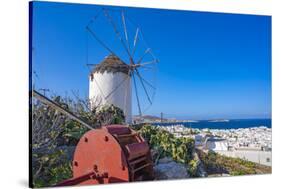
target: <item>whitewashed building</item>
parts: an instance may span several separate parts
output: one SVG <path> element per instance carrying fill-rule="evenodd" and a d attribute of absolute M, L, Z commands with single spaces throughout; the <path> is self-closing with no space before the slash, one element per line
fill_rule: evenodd
<path fill-rule="evenodd" d="M 129 66 L 120 60 L 117 56 L 113 55 L 109 55 L 92 70 L 89 77 L 89 98 L 91 103 L 91 107 L 95 107 L 101 105 L 112 104 L 122 109 L 124 112 L 127 124 L 132 122 L 132 96 L 131 79 Z"/>
<path fill-rule="evenodd" d="M 195 142 L 195 146 L 197 147 L 198 146 L 202 146 L 204 141 L 204 136 L 201 134 L 197 134 L 197 136 L 196 134 L 194 138 Z"/>
<path fill-rule="evenodd" d="M 207 137 L 205 141 L 205 145 L 204 147 L 205 149 L 217 152 L 220 151 L 228 151 L 228 144 L 227 140 L 221 138 L 213 137 Z"/>

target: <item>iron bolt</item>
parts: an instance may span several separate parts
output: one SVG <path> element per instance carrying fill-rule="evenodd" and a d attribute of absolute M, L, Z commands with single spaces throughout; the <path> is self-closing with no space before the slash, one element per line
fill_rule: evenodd
<path fill-rule="evenodd" d="M 98 169 L 97 165 L 94 165 L 93 167 L 94 171 L 96 171 L 97 173 Z"/>
<path fill-rule="evenodd" d="M 104 140 L 107 141 L 109 140 L 108 136 L 105 136 Z"/>

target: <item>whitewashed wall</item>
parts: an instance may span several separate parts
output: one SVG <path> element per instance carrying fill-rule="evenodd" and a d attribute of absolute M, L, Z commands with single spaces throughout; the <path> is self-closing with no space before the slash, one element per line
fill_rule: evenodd
<path fill-rule="evenodd" d="M 126 123 L 131 123 L 132 121 L 132 101 L 131 96 L 132 92 L 131 83 L 131 79 L 128 75 L 121 72 L 111 73 L 113 72 L 106 72 L 102 73 L 94 73 L 92 81 L 90 76 L 89 78 L 89 97 L 92 103 L 92 106 L 108 104 L 112 104 L 122 109 L 124 112 L 126 119 Z M 115 90 L 111 95 L 109 94 L 114 90 Z M 119 84 L 122 83 L 121 85 Z"/>

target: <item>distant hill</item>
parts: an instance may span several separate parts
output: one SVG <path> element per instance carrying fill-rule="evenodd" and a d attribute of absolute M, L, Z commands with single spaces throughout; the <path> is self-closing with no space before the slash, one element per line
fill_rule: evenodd
<path fill-rule="evenodd" d="M 153 122 L 160 122 L 161 120 L 161 118 L 157 116 L 150 115 L 136 116 L 138 115 L 134 116 L 133 115 L 133 120 L 138 122 L 138 121 Z M 163 118 L 163 121 L 167 121 L 168 119 Z"/>

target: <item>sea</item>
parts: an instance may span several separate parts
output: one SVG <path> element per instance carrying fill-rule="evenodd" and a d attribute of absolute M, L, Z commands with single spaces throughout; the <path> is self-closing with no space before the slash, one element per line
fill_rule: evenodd
<path fill-rule="evenodd" d="M 184 125 L 185 127 L 201 129 L 206 129 L 204 128 L 213 129 L 233 129 L 244 128 L 259 127 L 263 126 L 269 128 L 271 128 L 272 120 L 270 119 L 232 119 L 230 120 L 201 120 L 194 122 L 186 122 L 166 123 L 153 123 L 153 125 L 167 126 L 176 125 Z"/>

